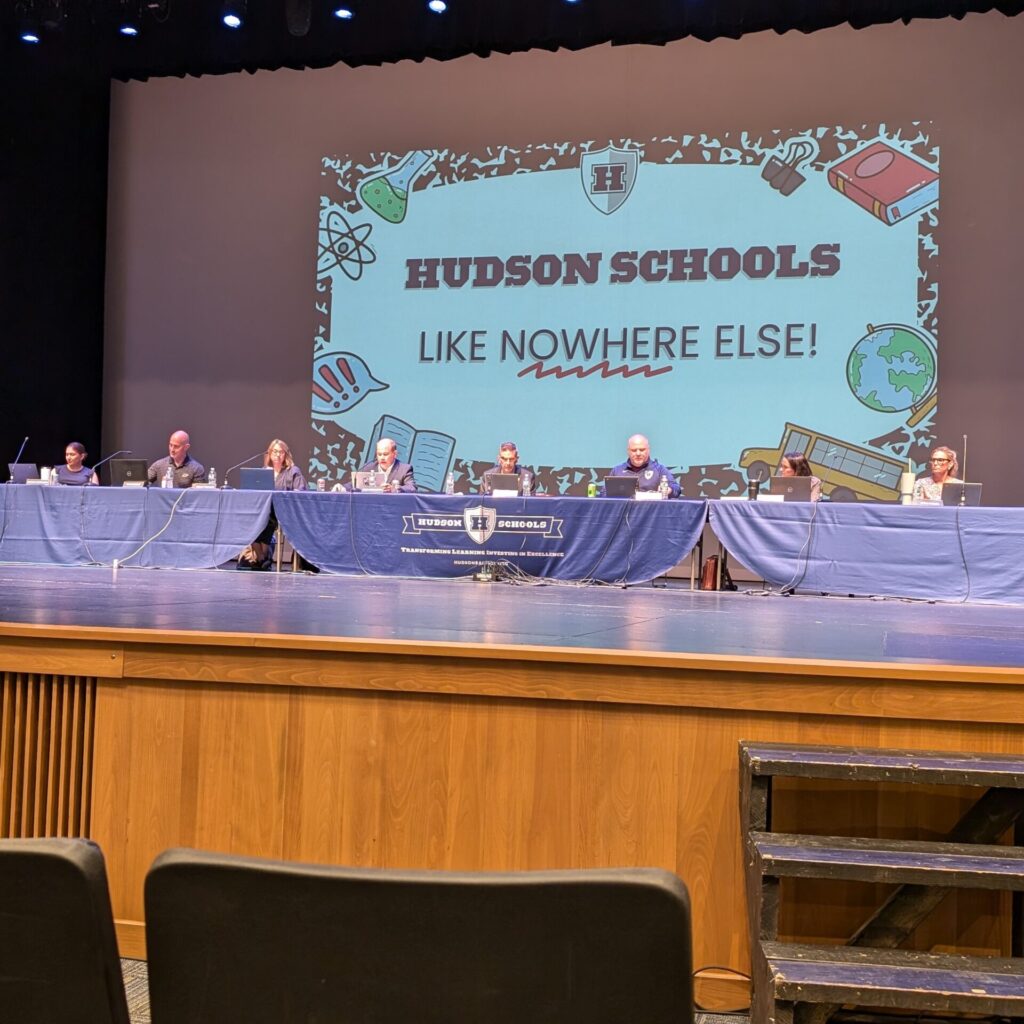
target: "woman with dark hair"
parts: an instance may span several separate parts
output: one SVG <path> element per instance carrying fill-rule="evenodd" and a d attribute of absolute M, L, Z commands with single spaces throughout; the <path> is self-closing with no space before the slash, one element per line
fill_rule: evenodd
<path fill-rule="evenodd" d="M 912 504 L 942 504 L 942 488 L 945 483 L 959 483 L 957 453 L 947 446 L 938 446 L 932 450 L 929 460 L 930 473 L 919 477 L 915 482 L 912 499 Z"/>
<path fill-rule="evenodd" d="M 53 471 L 56 475 L 58 484 L 80 486 L 91 484 L 95 485 L 99 483 L 96 473 L 84 465 L 84 460 L 87 456 L 87 452 L 83 444 L 77 441 L 70 441 L 65 448 L 66 465 L 57 467 Z"/>
<path fill-rule="evenodd" d="M 797 452 L 788 452 L 783 455 L 779 468 L 778 475 L 785 477 L 811 477 L 811 501 L 818 501 L 821 497 L 821 480 L 813 475 L 808 460 L 804 454 Z"/>

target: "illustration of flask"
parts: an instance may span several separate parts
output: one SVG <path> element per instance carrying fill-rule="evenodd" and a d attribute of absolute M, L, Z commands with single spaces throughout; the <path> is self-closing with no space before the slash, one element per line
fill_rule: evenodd
<path fill-rule="evenodd" d="M 414 180 L 434 159 L 433 154 L 418 150 L 414 150 L 395 166 L 384 174 L 368 179 L 360 184 L 358 194 L 364 205 L 390 223 L 397 224 L 402 222 L 406 216 L 408 205 L 408 197 Z"/>

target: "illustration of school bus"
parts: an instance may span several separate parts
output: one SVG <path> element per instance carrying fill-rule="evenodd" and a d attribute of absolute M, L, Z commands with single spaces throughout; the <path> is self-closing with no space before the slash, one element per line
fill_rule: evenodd
<path fill-rule="evenodd" d="M 747 478 L 765 480 L 777 471 L 784 452 L 802 453 L 807 457 L 812 473 L 822 481 L 822 492 L 834 501 L 858 501 L 862 500 L 897 501 L 899 496 L 899 477 L 905 466 L 902 462 L 872 449 L 855 445 L 801 426 L 786 423 L 779 446 L 772 448 L 747 448 L 741 453 L 739 466 L 747 472 Z"/>

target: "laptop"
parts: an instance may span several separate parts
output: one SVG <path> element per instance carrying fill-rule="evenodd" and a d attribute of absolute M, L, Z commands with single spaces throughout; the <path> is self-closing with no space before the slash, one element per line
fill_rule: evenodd
<path fill-rule="evenodd" d="M 635 498 L 638 487 L 639 480 L 634 476 L 606 476 L 604 480 L 605 496 L 616 498 Z"/>
<path fill-rule="evenodd" d="M 387 474 L 379 471 L 369 470 L 352 471 L 352 487 L 354 491 L 371 492 L 378 492 L 382 491 L 387 481 Z"/>
<path fill-rule="evenodd" d="M 807 502 L 811 501 L 812 484 L 813 480 L 811 476 L 789 476 L 773 475 L 770 479 L 770 493 L 773 497 L 777 495 L 781 496 L 784 501 L 800 501 Z"/>
<path fill-rule="evenodd" d="M 110 470 L 111 486 L 138 486 L 145 485 L 148 481 L 148 465 L 144 459 L 111 459 L 110 464 Z"/>
<path fill-rule="evenodd" d="M 20 463 L 10 463 L 8 467 L 10 475 L 10 482 L 23 484 L 32 479 L 39 479 L 39 472 L 36 464 Z"/>
<path fill-rule="evenodd" d="M 240 471 L 240 490 L 258 490 L 263 491 L 274 490 L 275 480 L 273 467 L 242 467 Z"/>
<path fill-rule="evenodd" d="M 979 506 L 981 502 L 982 483 L 974 483 L 962 482 L 956 483 L 948 482 L 943 484 L 942 491 L 942 504 L 948 506 L 957 506 L 961 505 L 972 506 Z"/>
<path fill-rule="evenodd" d="M 521 493 L 521 478 L 519 474 L 513 473 L 509 474 L 501 473 L 489 474 L 484 478 L 486 490 L 485 492 L 497 497 L 516 496 Z"/>

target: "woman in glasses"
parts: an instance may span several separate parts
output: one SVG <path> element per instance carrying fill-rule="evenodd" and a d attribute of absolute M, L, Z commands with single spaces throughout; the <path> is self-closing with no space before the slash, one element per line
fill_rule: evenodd
<path fill-rule="evenodd" d="M 810 477 L 811 481 L 810 501 L 818 501 L 821 497 L 821 480 L 812 474 L 810 465 L 805 455 L 798 452 L 786 452 L 781 459 L 777 475 L 784 477 L 791 477 L 795 476 Z"/>
<path fill-rule="evenodd" d="M 282 440 L 275 438 L 270 443 L 264 456 L 264 466 L 273 469 L 275 479 L 274 490 L 306 490 L 306 482 L 301 472 L 295 464 L 289 446 Z M 274 554 L 274 539 L 278 523 L 272 510 L 267 525 L 256 540 L 242 551 L 238 559 L 239 568 L 270 569 Z"/>
<path fill-rule="evenodd" d="M 914 504 L 942 504 L 942 488 L 945 483 L 959 483 L 957 456 L 954 450 L 945 446 L 939 446 L 932 450 L 929 460 L 930 473 L 921 476 L 915 482 L 912 500 Z"/>

